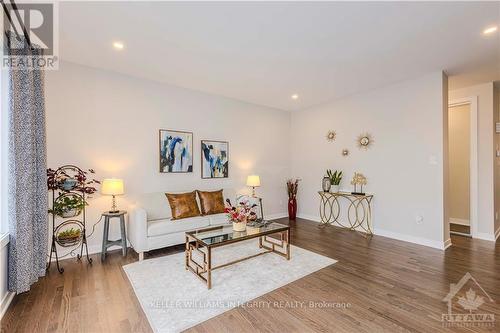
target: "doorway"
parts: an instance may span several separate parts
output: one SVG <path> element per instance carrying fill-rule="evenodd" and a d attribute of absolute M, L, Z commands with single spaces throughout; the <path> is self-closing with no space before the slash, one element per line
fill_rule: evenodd
<path fill-rule="evenodd" d="M 468 237 L 474 237 L 476 230 L 477 184 L 477 105 L 476 100 L 470 99 L 460 100 L 449 104 L 448 120 L 449 184 L 449 219 L 450 233 L 453 234 Z"/>

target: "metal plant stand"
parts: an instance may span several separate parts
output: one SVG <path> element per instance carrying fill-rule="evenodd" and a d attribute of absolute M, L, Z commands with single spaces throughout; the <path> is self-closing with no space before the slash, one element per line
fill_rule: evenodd
<path fill-rule="evenodd" d="M 82 207 L 61 213 L 54 210 L 61 202 L 69 201 L 86 203 L 86 195 L 84 189 L 85 172 L 76 166 L 70 165 L 66 165 L 55 170 L 54 179 L 63 179 L 57 185 L 51 189 L 52 195 L 51 216 L 52 214 L 52 235 L 50 255 L 47 270 L 49 269 L 52 261 L 52 255 L 54 254 L 56 264 L 58 272 L 63 274 L 64 270 L 59 264 L 58 245 L 66 248 L 73 247 L 80 248 L 79 254 L 77 254 L 77 260 L 82 260 L 84 248 L 88 263 L 92 265 L 92 260 L 89 256 L 86 235 L 86 214 L 85 203 Z"/>

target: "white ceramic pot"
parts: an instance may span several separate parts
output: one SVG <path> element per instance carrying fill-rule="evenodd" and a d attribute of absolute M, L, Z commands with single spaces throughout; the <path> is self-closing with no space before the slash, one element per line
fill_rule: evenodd
<path fill-rule="evenodd" d="M 72 208 L 72 209 L 62 212 L 61 216 L 64 218 L 68 218 L 77 216 L 79 213 L 77 209 L 76 208 Z"/>
<path fill-rule="evenodd" d="M 335 193 L 339 192 L 340 188 L 340 185 L 331 185 L 331 189 L 330 191 L 334 193 Z"/>
<path fill-rule="evenodd" d="M 238 232 L 245 231 L 246 229 L 246 222 L 233 222 L 233 230 Z"/>

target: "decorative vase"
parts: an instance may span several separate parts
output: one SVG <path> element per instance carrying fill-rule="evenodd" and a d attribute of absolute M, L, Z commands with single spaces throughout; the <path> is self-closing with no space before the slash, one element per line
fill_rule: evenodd
<path fill-rule="evenodd" d="M 331 185 L 331 192 L 335 193 L 339 192 L 340 186 L 341 185 Z"/>
<path fill-rule="evenodd" d="M 330 178 L 325 176 L 323 179 L 322 184 L 322 188 L 324 192 L 329 192 L 331 187 L 331 183 Z"/>
<path fill-rule="evenodd" d="M 289 198 L 288 203 L 288 210 L 289 220 L 294 220 L 296 219 L 297 207 L 297 203 L 296 198 Z"/>
<path fill-rule="evenodd" d="M 241 222 L 237 222 L 233 221 L 233 231 L 241 232 L 246 230 L 246 221 Z"/>

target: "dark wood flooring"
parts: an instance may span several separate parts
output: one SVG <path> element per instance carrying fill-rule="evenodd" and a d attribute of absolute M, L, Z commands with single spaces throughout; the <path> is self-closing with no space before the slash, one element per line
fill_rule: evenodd
<path fill-rule="evenodd" d="M 323 304 L 335 302 L 350 304 L 347 308 L 274 307 L 266 308 L 239 307 L 229 311 L 190 329 L 190 332 L 434 332 L 500 332 L 500 247 L 497 243 L 452 236 L 453 246 L 443 251 L 377 236 L 367 239 L 355 232 L 333 227 L 319 228 L 317 223 L 299 219 L 292 224 L 292 244 L 338 260 L 336 264 L 323 269 L 260 297 L 257 301 L 312 302 Z M 124 259 L 119 252 L 113 252 L 105 263 L 101 263 L 96 254 L 92 266 L 72 260 L 63 261 L 65 272 L 62 276 L 54 268 L 27 293 L 16 296 L 1 323 L 1 332 L 152 332 L 121 266 L 137 260 L 137 253 L 130 251 Z M 471 273 L 495 302 L 486 301 L 480 310 L 496 315 L 496 327 L 442 327 L 440 315 L 448 310 L 442 299 L 449 293 L 450 283 L 457 283 L 467 271 Z M 148 257 L 158 257 L 183 250 L 181 246 L 151 252 Z"/>

